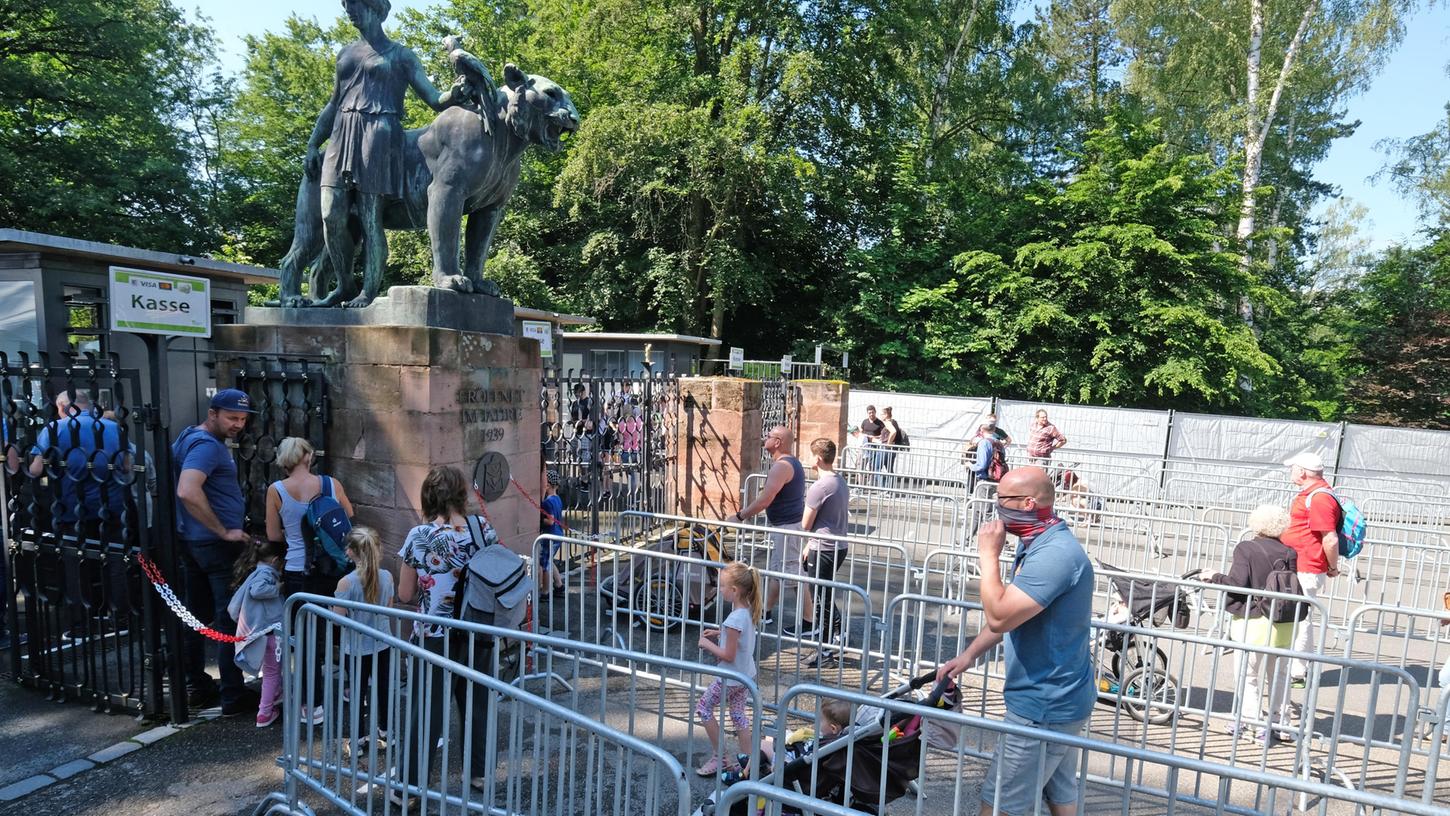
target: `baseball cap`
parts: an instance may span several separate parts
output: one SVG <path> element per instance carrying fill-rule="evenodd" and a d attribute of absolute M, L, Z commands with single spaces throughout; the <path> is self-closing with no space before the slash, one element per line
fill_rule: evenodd
<path fill-rule="evenodd" d="M 250 398 L 248 394 L 238 389 L 221 389 L 213 396 L 210 402 L 210 409 L 233 411 L 249 413 L 258 413 L 251 406 Z"/>
<path fill-rule="evenodd" d="M 551 469 L 546 470 L 546 480 L 549 485 L 557 486 L 561 484 L 561 477 L 557 470 Z"/>
<path fill-rule="evenodd" d="M 1297 466 L 1309 471 L 1316 472 L 1322 472 L 1324 469 L 1323 461 L 1319 455 L 1309 452 L 1301 452 L 1284 461 L 1284 466 L 1291 467 Z"/>

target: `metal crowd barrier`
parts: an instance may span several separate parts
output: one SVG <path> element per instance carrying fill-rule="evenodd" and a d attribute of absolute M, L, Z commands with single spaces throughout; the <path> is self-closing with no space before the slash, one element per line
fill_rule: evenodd
<path fill-rule="evenodd" d="M 854 491 L 862 489 L 883 488 L 920 494 L 942 494 L 964 499 L 971 495 L 971 480 L 967 478 L 933 478 L 903 474 L 887 473 L 875 470 L 838 467 L 834 471 L 844 478 Z M 764 474 L 758 474 L 763 478 Z"/>
<path fill-rule="evenodd" d="M 311 813 L 301 800 L 304 793 L 317 796 L 342 813 L 451 812 L 530 814 L 687 814 L 690 809 L 690 789 L 680 762 L 654 742 L 626 734 L 500 679 L 498 651 L 472 638 L 466 651 L 471 659 L 455 660 L 316 604 L 339 602 L 317 596 L 297 596 L 287 605 L 285 662 L 283 792 L 271 795 L 256 808 L 255 814 Z M 342 636 L 372 638 L 382 649 L 366 663 L 354 655 L 318 689 L 312 678 L 316 661 L 325 661 Z M 320 738 L 299 704 L 322 705 L 323 720 Z M 317 655 L 308 636 L 324 626 L 325 653 Z M 442 619 L 422 617 L 424 623 L 439 623 Z M 436 705 L 442 716 L 429 716 Z"/>
<path fill-rule="evenodd" d="M 968 526 L 967 509 L 968 501 L 965 496 L 882 487 L 858 487 L 851 484 L 848 514 L 852 538 L 888 541 L 916 548 L 920 546 L 953 546 L 963 541 Z M 743 489 L 743 507 L 753 502 L 763 488 L 766 480 L 766 474 L 754 474 L 746 478 Z M 816 481 L 808 478 L 807 487 Z"/>
<path fill-rule="evenodd" d="M 781 816 L 784 806 L 793 808 L 798 812 L 812 814 L 816 816 L 870 816 L 863 812 L 811 797 L 792 791 L 756 782 L 742 782 L 728 788 L 717 805 L 710 811 L 700 811 L 701 816 L 724 816 L 743 805 L 751 816 Z"/>
<path fill-rule="evenodd" d="M 1444 687 L 1436 689 L 1434 684 L 1441 669 L 1450 661 L 1450 609 L 1431 610 L 1406 608 L 1398 606 L 1373 605 L 1356 609 L 1350 617 L 1344 652 L 1346 657 L 1399 667 L 1421 680 L 1418 699 L 1413 701 L 1419 710 L 1421 722 L 1427 725 L 1418 736 L 1423 738 L 1412 742 L 1412 749 L 1421 754 L 1430 754 L 1432 747 L 1428 742 L 1434 727 L 1443 721 L 1436 708 L 1437 698 L 1448 696 Z"/>
<path fill-rule="evenodd" d="M 1092 647 L 1100 700 L 1088 733 L 1100 739 L 1242 767 L 1277 768 L 1281 774 L 1317 777 L 1364 789 L 1374 788 L 1398 795 L 1417 795 L 1416 784 L 1434 790 L 1436 779 L 1422 762 L 1410 767 L 1418 722 L 1428 721 L 1418 708 L 1419 684 L 1405 669 L 1342 657 L 1306 654 L 1183 633 L 1169 629 L 1124 626 L 1094 620 Z M 985 627 L 980 604 L 915 595 L 897 598 L 887 610 L 889 672 L 876 688 L 887 689 L 899 679 L 937 666 L 956 656 Z M 1288 690 L 1290 717 L 1276 729 L 1294 739 L 1267 745 L 1230 734 L 1274 728 L 1262 715 L 1244 715 L 1236 692 L 1253 679 L 1262 691 L 1283 674 L 1270 674 L 1297 657 L 1310 666 L 1305 690 Z M 998 689 L 1006 673 L 1001 645 L 962 676 L 964 708 L 983 716 L 1001 716 Z M 1131 648 L 1109 648 L 1114 637 L 1134 643 Z M 1151 661 L 1154 668 L 1149 672 L 1134 672 Z M 1134 780 L 1124 775 L 1114 781 L 1132 785 Z"/>
<path fill-rule="evenodd" d="M 1284 813 L 1292 809 L 1323 814 L 1349 812 L 1427 816 L 1446 812 L 1442 806 L 1271 771 L 1263 767 L 1242 767 L 1164 752 L 1139 745 L 1115 743 L 940 709 L 814 684 L 803 684 L 790 688 L 780 702 L 783 708 L 795 710 L 794 699 L 835 698 L 852 704 L 854 712 L 882 712 L 921 717 L 925 727 L 935 726 L 944 737 L 956 730 L 955 745 L 927 739 L 914 763 L 909 753 L 904 764 L 915 764 L 920 787 L 911 813 L 969 813 L 976 809 L 975 779 L 986 779 L 987 765 L 1002 738 L 1009 735 L 1079 750 L 1077 769 L 1079 797 L 1087 812 L 1173 812 L 1182 809 L 1198 812 L 1246 814 Z M 867 734 L 845 746 L 847 767 L 853 772 L 865 761 L 875 766 L 877 745 L 884 760 L 891 756 L 893 740 Z M 776 738 L 778 744 L 799 722 L 784 718 L 777 723 Z M 886 795 L 880 795 L 873 801 L 856 801 L 856 806 L 884 812 Z M 820 780 L 825 772 L 823 764 L 815 760 L 804 781 Z M 1039 797 L 1030 812 L 1043 815 L 1049 810 Z M 1028 787 L 1040 791 L 1045 781 L 1039 775 Z M 764 782 L 779 785 L 785 781 L 773 775 Z M 741 797 L 756 792 L 756 787 L 742 789 Z M 910 742 L 894 750 L 911 751 Z M 893 807 L 890 813 L 903 813 L 905 808 Z"/>
<path fill-rule="evenodd" d="M 715 581 L 726 561 L 676 554 L 672 533 L 664 542 L 669 551 L 599 542 L 573 541 L 576 546 L 594 550 L 595 568 L 566 575 L 562 599 L 544 599 L 541 623 L 573 640 L 613 646 L 623 653 L 671 657 L 685 662 L 711 658 L 698 647 L 698 627 L 719 628 L 729 610 L 718 598 Z M 762 569 L 763 555 L 755 566 L 765 591 L 772 581 L 784 588 L 772 611 L 778 623 L 757 627 L 757 685 L 764 693 L 762 705 L 791 683 L 803 679 L 832 680 L 864 687 L 869 666 L 879 658 L 879 627 L 869 592 L 853 583 Z M 794 605 L 786 602 L 806 589 L 830 594 L 844 624 L 845 637 L 783 632 L 782 624 L 795 625 Z M 756 533 L 769 532 L 769 528 L 660 516 L 683 525 L 704 524 Z M 558 540 L 552 536 L 540 536 L 539 541 Z M 748 549 L 744 561 L 754 557 Z"/>

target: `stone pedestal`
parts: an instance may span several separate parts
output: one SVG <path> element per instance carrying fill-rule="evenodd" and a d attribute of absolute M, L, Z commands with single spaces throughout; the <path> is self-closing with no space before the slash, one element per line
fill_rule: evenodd
<path fill-rule="evenodd" d="M 760 458 L 762 415 L 762 383 L 736 378 L 693 377 L 681 379 L 682 412 L 677 431 L 675 470 L 676 513 L 695 517 L 719 518 L 739 511 L 744 479 L 755 470 Z"/>
<path fill-rule="evenodd" d="M 839 451 L 844 451 L 849 408 L 849 383 L 837 380 L 797 380 L 792 383 L 800 389 L 801 400 L 798 448 L 803 459 L 808 458 L 810 442 L 823 437 L 835 442 Z"/>
<path fill-rule="evenodd" d="M 446 324 L 481 325 L 477 317 L 508 310 L 510 334 L 512 307 L 507 300 L 435 290 L 400 292 L 424 287 L 393 287 L 387 302 L 361 310 L 248 308 L 245 324 L 215 327 L 216 348 L 261 353 L 321 355 L 326 361 L 329 421 L 321 467 L 342 482 L 356 510 L 355 522 L 379 529 L 386 552 L 397 552 L 408 529 L 421 521 L 419 490 L 426 473 L 437 464 L 459 466 L 471 484 L 474 464 L 486 450 L 506 456 L 513 476 L 536 501 L 539 497 L 541 365 L 537 340 L 456 328 Z M 538 531 L 538 513 L 512 485 L 500 499 L 487 503 L 486 512 L 506 545 L 527 554 Z M 384 318 L 412 323 L 374 323 Z"/>

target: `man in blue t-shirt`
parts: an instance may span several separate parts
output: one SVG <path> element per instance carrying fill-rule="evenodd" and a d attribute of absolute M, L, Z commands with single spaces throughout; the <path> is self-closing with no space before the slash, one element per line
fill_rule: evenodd
<path fill-rule="evenodd" d="M 231 635 L 236 627 L 226 608 L 230 599 L 233 567 L 249 537 L 244 531 L 245 503 L 241 492 L 236 464 L 224 441 L 240 435 L 253 411 L 247 393 L 236 389 L 222 389 L 212 398 L 204 423 L 184 429 L 172 445 L 173 472 L 176 482 L 176 523 L 185 569 L 185 606 L 199 617 L 209 617 L 213 629 Z M 242 673 L 235 663 L 233 644 L 218 643 L 217 655 L 221 680 L 220 698 L 224 717 L 256 710 L 257 698 L 245 689 Z M 205 671 L 204 641 L 200 635 L 188 632 L 186 658 L 189 703 L 200 708 L 217 701 L 216 684 Z"/>
<path fill-rule="evenodd" d="M 540 533 L 562 537 L 565 533 L 562 521 L 564 513 L 563 503 L 557 491 L 562 480 L 557 470 L 549 469 L 545 472 L 544 487 L 544 497 L 541 504 Z M 565 594 L 565 586 L 563 578 L 555 566 L 554 559 L 560 549 L 560 541 L 544 541 L 538 543 L 537 558 L 538 562 L 539 588 L 541 596 L 547 592 L 560 597 Z"/>
<path fill-rule="evenodd" d="M 1082 735 L 1097 696 L 1089 650 L 1094 578 L 1090 560 L 1068 526 L 1053 513 L 1054 487 L 1044 469 L 1026 466 L 1007 473 L 999 484 L 996 507 L 998 518 L 984 524 L 978 532 L 982 603 L 988 630 L 980 633 L 964 652 L 940 668 L 938 676 L 957 676 L 1004 640 L 1007 671 L 1004 692 L 1008 722 L 1073 735 Z M 1076 772 L 1078 750 L 1062 744 L 1005 734 L 983 786 L 980 814 L 996 812 L 1015 815 L 1036 812 L 1039 792 L 1052 816 L 1073 816 L 1079 799 Z M 1007 532 L 1019 537 L 1011 585 L 1002 584 L 999 561 Z"/>

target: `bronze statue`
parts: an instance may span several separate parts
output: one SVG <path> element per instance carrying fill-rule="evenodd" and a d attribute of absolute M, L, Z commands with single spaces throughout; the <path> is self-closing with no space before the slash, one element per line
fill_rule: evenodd
<path fill-rule="evenodd" d="M 387 255 L 384 229 L 429 229 L 435 287 L 497 295 L 497 287 L 482 276 L 491 240 L 518 180 L 523 150 L 533 143 L 558 151 L 562 132 L 578 130 L 579 117 L 567 93 L 545 77 L 526 75 L 510 63 L 504 70 L 504 87 L 496 88 L 486 68 L 452 37 L 445 41 L 451 63 L 460 74 L 450 91 L 440 94 L 425 77 L 416 54 L 382 35 L 381 24 L 389 8 L 387 0 L 345 0 L 344 7 L 364 38 L 339 53 L 336 88 L 309 141 L 306 169 L 298 191 L 293 243 L 281 266 L 281 306 L 312 305 L 301 294 L 302 271 L 311 267 L 310 290 L 315 299 L 330 276 L 337 284 L 316 306 L 365 306 L 377 296 Z M 403 132 L 399 121 L 406 86 L 441 114 L 426 127 Z M 363 246 L 364 274 L 361 288 L 351 268 L 357 242 Z M 459 247 L 463 216 L 467 214 L 466 257 L 460 270 Z M 325 156 L 320 150 L 322 139 L 328 140 Z"/>

